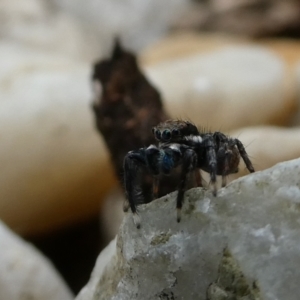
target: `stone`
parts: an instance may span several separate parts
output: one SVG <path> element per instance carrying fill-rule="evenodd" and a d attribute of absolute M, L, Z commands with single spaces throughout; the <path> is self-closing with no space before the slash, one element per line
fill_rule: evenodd
<path fill-rule="evenodd" d="M 182 58 L 167 60 L 157 64 L 148 66 L 145 70 L 147 76 L 162 93 L 168 113 L 174 118 L 190 119 L 198 125 L 211 130 L 218 130 L 225 131 L 247 126 L 266 124 L 282 124 L 290 118 L 295 108 L 295 99 L 288 94 L 285 87 L 286 66 L 283 60 L 265 47 L 252 45 L 240 45 L 224 47 L 214 51 L 187 56 Z M 269 109 L 261 109 L 266 107 Z"/>
<path fill-rule="evenodd" d="M 117 237 L 100 255 L 90 281 L 75 300 L 125 299 L 207 299 L 214 300 L 227 299 L 268 300 L 281 299 L 298 300 L 300 291 L 299 281 L 300 273 L 298 266 L 300 262 L 299 242 L 300 238 L 300 213 L 299 209 L 300 197 L 300 159 L 279 163 L 272 168 L 240 178 L 220 190 L 217 197 L 213 197 L 211 190 L 196 188 L 188 191 L 185 196 L 181 222 L 177 224 L 175 206 L 176 192 L 148 204 L 139 206 L 139 212 L 142 222 L 141 230 L 135 227 L 132 214 L 127 212 Z"/>
<path fill-rule="evenodd" d="M 297 96 L 299 103 L 300 101 L 300 61 L 299 61 L 296 67 L 296 72 L 297 88 Z"/>
<path fill-rule="evenodd" d="M 77 60 L 84 60 L 88 63 L 108 54 L 116 36 L 120 37 L 127 47 L 136 52 L 166 34 L 172 23 L 179 18 L 191 4 L 185 0 L 167 0 L 163 1 L 155 0 L 148 1 L 130 0 L 86 0 L 83 8 L 81 1 L 59 0 L 44 1 L 40 0 L 28 0 L 25 5 L 22 0 L 2 0 L 0 4 L 0 36 L 4 39 L 23 46 L 41 50 L 47 53 L 59 53 Z M 152 22 L 155 17 L 156 22 Z"/>
<path fill-rule="evenodd" d="M 259 40 L 258 44 L 268 48 L 270 50 L 275 53 L 283 59 L 290 70 L 292 72 L 294 72 L 296 66 L 300 59 L 300 41 L 296 39 L 280 38 L 270 38 L 268 39 L 267 38 Z M 294 74 L 291 74 L 291 77 L 294 78 Z"/>
<path fill-rule="evenodd" d="M 108 245 L 99 255 L 97 260 L 96 265 L 91 275 L 91 278 L 89 282 L 80 292 L 77 297 L 79 299 L 92 299 L 96 296 L 96 300 L 99 295 L 95 295 L 95 287 L 98 283 L 99 279 L 102 275 L 104 270 L 105 270 L 107 263 L 112 260 L 115 254 L 116 248 L 116 239 L 113 239 Z M 101 296 L 105 297 L 105 295 L 101 295 Z"/>
<path fill-rule="evenodd" d="M 300 15 L 299 2 L 295 0 L 288 0 L 284 1 L 276 0 L 269 0 L 265 1 L 261 0 L 239 1 L 210 0 L 206 1 L 196 0 L 194 4 L 182 18 L 178 19 L 177 24 L 174 25 L 176 29 L 187 30 L 232 32 L 232 33 L 251 36 L 253 37 L 274 36 L 282 35 L 287 36 L 299 33 L 299 21 Z"/>
<path fill-rule="evenodd" d="M 32 246 L 24 241 L 7 228 L 1 221 L 0 223 L 0 299 L 19 300 L 23 300 L 27 299 L 34 300 L 69 300 L 73 299 L 73 295 L 61 277 L 54 268 L 50 261 Z"/>
<path fill-rule="evenodd" d="M 0 162 L 1 166 L 0 183 L 0 218 L 13 229 L 23 234 L 36 234 L 51 230 L 91 216 L 98 210 L 102 198 L 115 183 L 114 175 L 105 146 L 95 128 L 91 108 L 92 94 L 90 90 L 90 67 L 84 63 L 76 62 L 60 55 L 51 55 L 40 51 L 3 42 L 0 47 L 0 94 L 1 98 L 0 105 Z"/>
<path fill-rule="evenodd" d="M 141 62 L 147 67 L 160 62 L 187 57 L 199 54 L 206 54 L 229 46 L 248 45 L 261 46 L 265 47 L 280 57 L 291 70 L 293 72 L 296 65 L 300 59 L 300 43 L 298 39 L 278 38 L 263 38 L 256 40 L 234 35 L 221 33 L 212 33 L 178 32 L 173 32 L 156 42 L 150 45 L 141 52 L 140 57 Z"/>
<path fill-rule="evenodd" d="M 55 5 L 53 1 L 29 0 L 26 4 L 20 0 L 8 1 L 10 0 L 2 0 L 0 4 L 1 17 L 0 20 L 0 36 L 6 41 L 12 44 L 29 47 L 33 50 L 39 50 L 45 53 L 51 53 L 62 54 L 68 57 L 72 57 L 75 59 L 90 59 L 91 56 L 95 55 L 94 51 L 98 51 L 98 56 L 101 52 L 101 48 L 95 42 L 89 41 L 89 36 L 90 30 L 83 28 L 75 18 L 65 13 Z"/>
<path fill-rule="evenodd" d="M 280 162 L 295 159 L 300 157 L 300 127 L 289 127 L 267 126 L 256 126 L 252 127 L 242 128 L 229 133 L 231 137 L 236 137 L 242 141 L 251 160 L 254 166 L 256 171 L 264 170 L 271 167 Z M 240 172 L 236 174 L 232 174 L 229 176 L 229 180 L 248 174 L 248 172 L 242 162 L 240 168 Z"/>
<path fill-rule="evenodd" d="M 281 117 L 279 114 L 276 118 L 276 124 L 286 124 L 290 126 L 297 126 L 300 124 L 299 111 L 300 104 L 298 98 L 299 100 L 299 88 L 297 85 L 297 70 L 297 66 L 300 60 L 300 43 L 298 40 L 286 39 L 266 39 L 261 41 L 262 45 L 269 48 L 271 51 L 279 56 L 284 60 L 286 67 L 286 74 L 284 82 L 287 99 L 295 100 L 290 102 L 290 110 L 292 114 L 288 120 L 288 123 L 286 117 L 287 116 L 284 112 Z"/>
<path fill-rule="evenodd" d="M 175 60 L 180 58 L 184 58 L 199 54 L 206 54 L 223 48 L 224 47 L 242 45 L 251 43 L 248 39 L 231 35 L 211 33 L 180 32 L 175 32 L 166 36 L 145 48 L 140 54 L 140 62 L 146 67 L 151 66 L 166 61 Z"/>
<path fill-rule="evenodd" d="M 113 239 L 114 239 L 118 231 L 124 217 L 123 207 L 125 199 L 124 191 L 119 186 L 114 188 L 104 197 L 99 214 L 101 227 L 103 232 L 102 237 L 103 243 L 109 243 Z"/>
<path fill-rule="evenodd" d="M 89 50 L 93 50 L 93 48 L 99 49 L 97 55 L 94 59 L 99 58 L 100 49 L 102 54 L 107 52 L 116 36 L 120 37 L 125 47 L 136 52 L 144 48 L 165 35 L 174 21 L 181 17 L 187 8 L 191 6 L 190 1 L 180 0 L 167 0 L 163 1 L 157 0 L 146 1 L 132 0 L 86 0 L 83 8 L 81 0 L 52 0 L 60 12 L 63 12 L 75 19 L 80 28 L 84 28 L 86 33 L 85 41 L 92 45 Z"/>
<path fill-rule="evenodd" d="M 296 96 L 297 100 L 298 108 L 300 107 L 300 59 L 296 66 L 294 70 L 296 77 Z M 300 110 L 298 109 L 294 117 L 293 122 L 292 124 L 298 126 L 300 125 Z"/>

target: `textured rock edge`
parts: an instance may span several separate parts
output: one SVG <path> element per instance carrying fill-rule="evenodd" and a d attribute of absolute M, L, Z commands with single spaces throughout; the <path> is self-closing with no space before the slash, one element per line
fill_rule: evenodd
<path fill-rule="evenodd" d="M 123 237 L 128 238 L 128 232 L 132 232 L 131 240 L 136 240 L 137 236 L 143 238 L 143 235 L 149 235 L 149 231 L 144 231 L 143 228 L 138 232 L 134 227 L 131 214 L 127 214 L 121 227 L 117 241 L 112 241 L 110 245 L 101 254 L 98 259 L 97 265 L 92 275 L 92 278 L 87 287 L 83 289 L 77 299 L 109 299 L 116 294 L 116 290 L 121 281 L 122 277 L 126 275 L 125 256 L 127 260 L 134 258 L 134 254 L 130 254 L 124 247 L 128 246 L 127 242 L 123 240 Z M 270 169 L 241 178 L 233 182 L 224 189 L 220 190 L 219 195 L 220 198 L 227 194 L 233 193 L 243 194 L 243 190 L 247 184 L 249 189 L 253 188 L 263 193 L 265 188 L 272 184 L 277 188 L 277 192 L 282 190 L 277 182 L 282 182 L 283 189 L 297 187 L 299 191 L 299 185 L 300 159 L 281 163 Z M 140 206 L 140 214 L 142 218 L 142 222 L 146 221 L 147 216 L 154 206 L 162 205 L 166 202 L 174 202 L 176 193 L 172 193 L 147 205 Z M 197 202 L 210 198 L 210 191 L 205 191 L 201 189 L 194 189 L 187 193 L 187 197 L 198 197 Z M 259 295 L 259 289 L 256 284 L 255 278 L 251 277 L 252 283 L 250 299 L 261 299 Z M 298 200 L 292 197 L 288 199 L 288 192 L 285 200 L 290 200 L 288 210 L 293 210 L 293 214 L 298 212 Z M 155 246 L 164 243 L 166 237 L 156 235 L 156 238 L 151 238 L 151 245 Z M 185 216 L 194 211 L 190 201 L 185 201 L 189 203 L 184 205 L 183 212 Z M 170 217 L 164 216 L 169 222 L 173 222 L 176 214 L 170 213 Z M 219 287 L 212 286 L 211 290 L 218 291 Z M 273 295 L 268 295 L 265 299 L 272 299 Z M 153 230 L 157 229 L 151 223 L 149 227 L 153 226 Z M 215 266 L 219 265 L 219 270 L 221 265 L 220 261 Z M 223 299 L 212 297 L 208 299 Z M 214 282 L 212 279 L 211 283 L 213 286 Z M 260 231 L 254 234 L 260 234 Z M 212 277 L 216 278 L 216 274 Z M 230 203 L 225 204 L 230 206 Z M 269 227 L 264 230 L 269 230 Z"/>

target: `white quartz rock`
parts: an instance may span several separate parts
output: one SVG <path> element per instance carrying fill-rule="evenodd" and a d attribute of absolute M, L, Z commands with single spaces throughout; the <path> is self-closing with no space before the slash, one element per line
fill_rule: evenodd
<path fill-rule="evenodd" d="M 7 228 L 4 224 L 0 222 L 0 299 L 7 300 L 23 300 L 27 299 L 34 300 L 69 300 L 73 299 L 72 294 L 60 276 L 49 261 L 44 257 L 32 246 L 22 240 Z"/>
<path fill-rule="evenodd" d="M 219 191 L 217 197 L 213 197 L 211 191 L 206 191 L 200 188 L 193 189 L 187 192 L 183 207 L 181 224 L 176 222 L 175 192 L 149 204 L 139 206 L 139 213 L 143 224 L 140 230 L 135 227 L 131 213 L 127 214 L 120 229 L 116 242 L 112 242 L 99 258 L 91 280 L 78 296 L 77 300 L 123 299 L 204 299 L 232 299 L 279 300 L 283 299 L 298 300 L 300 292 L 299 282 L 300 278 L 300 208 L 300 159 L 277 164 L 272 168 L 240 178 Z"/>
<path fill-rule="evenodd" d="M 285 68 L 282 60 L 266 48 L 257 46 L 231 46 L 205 54 L 194 55 L 189 57 L 162 62 L 146 68 L 146 74 L 161 92 L 167 109 L 171 116 L 177 118 L 189 119 L 200 125 L 213 130 L 227 130 L 241 127 L 268 123 L 286 110 L 286 100 L 284 84 Z"/>

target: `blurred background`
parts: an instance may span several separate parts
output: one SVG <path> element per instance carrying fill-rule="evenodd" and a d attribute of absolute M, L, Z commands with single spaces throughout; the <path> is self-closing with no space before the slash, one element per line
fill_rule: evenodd
<path fill-rule="evenodd" d="M 299 111 L 300 87 L 300 3 L 296 0 L 143 0 L 26 0 L 0 0 L 0 164 L 0 219 L 15 232 L 33 244 L 49 258 L 75 294 L 87 283 L 100 250 L 115 236 L 122 218 L 123 194 L 113 169 L 105 142 L 96 128 L 91 105 L 94 98 L 91 76 L 94 63 L 110 56 L 115 38 L 119 37 L 123 46 L 137 55 L 142 71 L 161 93 L 167 113 L 172 117 L 186 119 L 211 130 L 219 130 L 239 138 L 244 144 L 257 170 L 263 170 L 279 162 L 300 157 L 300 116 Z M 248 174 L 242 165 L 239 176 Z"/>

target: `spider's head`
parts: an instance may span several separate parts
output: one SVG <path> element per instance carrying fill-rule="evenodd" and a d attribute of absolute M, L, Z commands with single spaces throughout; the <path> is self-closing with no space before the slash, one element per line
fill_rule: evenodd
<path fill-rule="evenodd" d="M 187 121 L 175 120 L 169 120 L 165 122 L 163 122 L 152 128 L 152 132 L 156 139 L 160 142 L 180 142 L 183 138 L 183 137 L 191 135 L 198 135 L 199 133 L 197 127 L 193 124 Z"/>
<path fill-rule="evenodd" d="M 161 142 L 168 142 L 172 140 L 173 141 L 180 137 L 180 131 L 176 128 L 165 128 L 153 127 L 152 130 L 152 132 L 154 136 L 156 139 L 157 140 Z"/>

